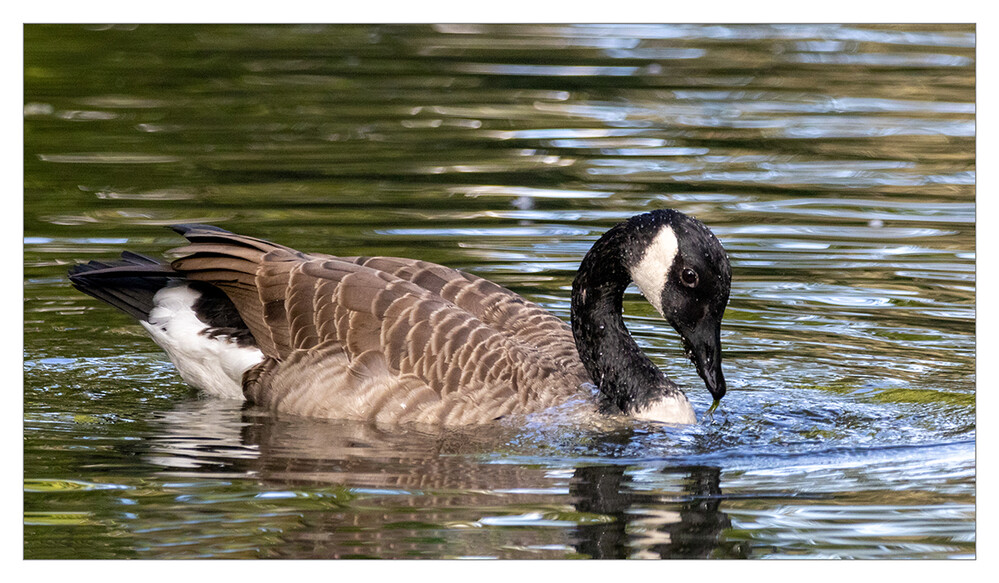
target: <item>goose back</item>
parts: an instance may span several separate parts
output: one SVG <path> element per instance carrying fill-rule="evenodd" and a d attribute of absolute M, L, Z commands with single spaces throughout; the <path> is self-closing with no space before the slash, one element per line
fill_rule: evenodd
<path fill-rule="evenodd" d="M 452 424 L 484 423 L 507 415 L 536 412 L 588 393 L 584 387 L 590 380 L 578 357 L 570 327 L 543 309 L 496 283 L 425 261 L 383 257 L 341 257 L 302 253 L 280 245 L 210 227 L 189 225 L 176 227 L 192 244 L 177 250 L 182 255 L 171 267 L 189 280 L 206 282 L 222 290 L 232 301 L 266 358 L 244 374 L 243 387 L 247 399 L 275 410 L 315 416 L 395 422 L 405 421 Z"/>

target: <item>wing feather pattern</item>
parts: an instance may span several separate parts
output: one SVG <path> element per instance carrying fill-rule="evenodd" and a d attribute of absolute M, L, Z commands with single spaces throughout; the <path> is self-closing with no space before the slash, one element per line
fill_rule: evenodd
<path fill-rule="evenodd" d="M 397 258 L 312 255 L 212 227 L 185 225 L 177 229 L 191 241 L 171 267 L 186 277 L 217 286 L 231 298 L 267 358 L 244 375 L 244 394 L 253 402 L 275 410 L 306 415 L 397 423 L 408 421 L 439 424 L 471 424 L 487 422 L 506 415 L 538 411 L 580 394 L 582 384 L 589 381 L 576 353 L 569 326 L 540 307 L 489 281 L 432 263 Z"/>

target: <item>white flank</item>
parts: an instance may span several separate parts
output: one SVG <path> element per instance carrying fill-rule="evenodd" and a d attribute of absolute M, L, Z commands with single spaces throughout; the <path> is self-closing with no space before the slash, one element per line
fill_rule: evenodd
<path fill-rule="evenodd" d="M 696 414 L 685 395 L 678 393 L 654 401 L 647 406 L 633 413 L 632 417 L 639 419 L 675 424 L 697 424 Z"/>
<path fill-rule="evenodd" d="M 676 236 L 672 228 L 667 225 L 662 227 L 647 249 L 642 259 L 632 270 L 630 274 L 634 282 L 646 298 L 662 316 L 662 293 L 669 271 L 678 252 L 678 244 Z"/>
<path fill-rule="evenodd" d="M 259 349 L 252 347 L 241 347 L 231 338 L 224 336 L 211 338 L 201 333 L 209 327 L 196 316 L 193 305 L 201 295 L 185 284 L 161 289 L 154 295 L 154 306 L 149 315 L 148 322 L 141 322 L 155 341 L 168 355 L 185 382 L 213 396 L 234 399 L 243 399 L 242 388 L 242 376 L 245 371 L 262 360 L 264 356 Z"/>

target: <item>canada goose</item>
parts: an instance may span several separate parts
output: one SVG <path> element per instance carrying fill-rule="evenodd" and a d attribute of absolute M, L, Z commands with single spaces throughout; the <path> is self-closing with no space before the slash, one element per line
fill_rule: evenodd
<path fill-rule="evenodd" d="M 184 381 L 210 394 L 249 401 L 276 411 L 331 418 L 469 426 L 566 405 L 574 415 L 610 414 L 671 423 L 696 423 L 696 416 L 684 392 L 642 353 L 622 320 L 622 297 L 631 280 L 681 336 L 687 353 L 717 404 L 727 390 L 721 368 L 720 322 L 730 293 L 730 263 L 720 243 L 704 224 L 675 210 L 654 210 L 618 224 L 602 235 L 583 259 L 571 290 L 571 326 L 537 305 L 488 280 L 428 262 L 390 257 L 343 257 L 303 253 L 284 246 L 206 225 L 177 225 L 172 228 L 190 241 L 171 264 L 126 251 L 118 262 L 93 261 L 73 267 L 68 274 L 73 286 L 137 318 L 170 357 Z"/>

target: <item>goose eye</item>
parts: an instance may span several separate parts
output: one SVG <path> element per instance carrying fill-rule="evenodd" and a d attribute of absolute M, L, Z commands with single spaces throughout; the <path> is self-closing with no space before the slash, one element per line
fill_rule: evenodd
<path fill-rule="evenodd" d="M 698 283 L 698 274 L 693 270 L 689 268 L 683 268 L 680 275 L 680 278 L 684 285 L 691 287 L 695 287 Z"/>

